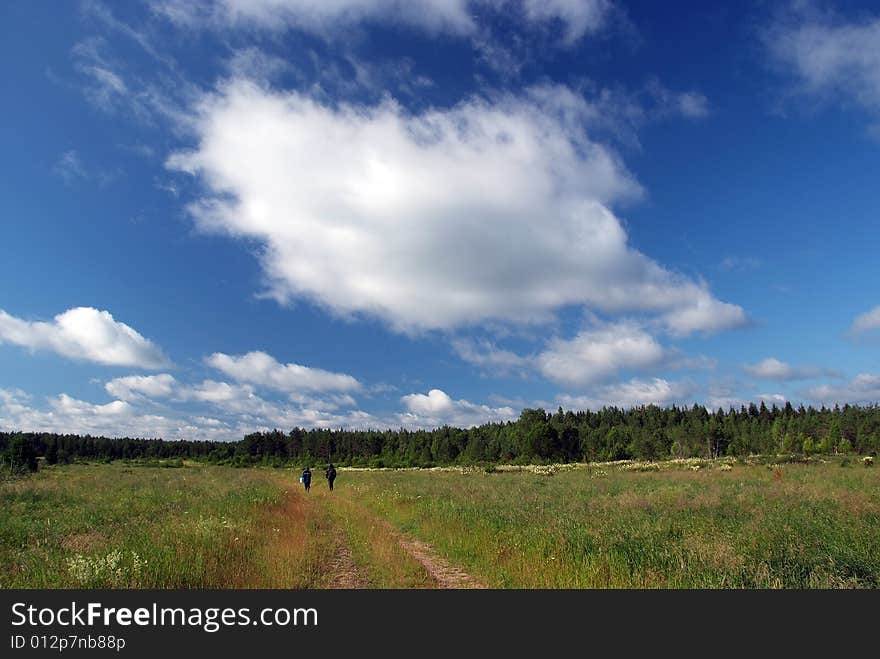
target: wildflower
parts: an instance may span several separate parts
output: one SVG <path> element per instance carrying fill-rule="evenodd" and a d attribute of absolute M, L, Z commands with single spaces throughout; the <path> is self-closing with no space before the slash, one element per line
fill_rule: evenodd
<path fill-rule="evenodd" d="M 147 562 L 135 552 L 124 553 L 120 550 L 113 550 L 105 556 L 88 556 L 79 554 L 67 559 L 68 570 L 72 578 L 81 585 L 97 587 L 102 586 L 119 587 L 136 585 L 141 574 Z"/>

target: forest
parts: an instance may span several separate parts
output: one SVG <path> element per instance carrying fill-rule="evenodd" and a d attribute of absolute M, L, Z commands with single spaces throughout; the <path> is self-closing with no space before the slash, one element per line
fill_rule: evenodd
<path fill-rule="evenodd" d="M 516 421 L 489 423 L 469 428 L 445 426 L 429 430 L 389 429 L 377 430 L 311 429 L 272 430 L 250 433 L 237 442 L 200 441 L 196 439 L 114 438 L 35 432 L 0 432 L 0 457 L 4 473 L 36 470 L 41 458 L 46 464 L 67 463 L 78 460 L 111 461 L 121 459 L 186 459 L 238 466 L 264 464 L 277 466 L 314 464 L 329 461 L 345 466 L 396 467 L 420 467 L 506 463 L 517 464 L 615 461 L 625 459 L 654 460 L 679 457 L 741 456 L 754 454 L 875 453 L 880 449 L 880 406 L 794 407 L 790 404 L 768 407 L 763 403 L 712 412 L 701 406 L 661 408 L 653 405 L 624 409 L 609 407 L 596 411 L 564 411 L 561 407 L 553 414 L 541 409 L 524 409 Z"/>

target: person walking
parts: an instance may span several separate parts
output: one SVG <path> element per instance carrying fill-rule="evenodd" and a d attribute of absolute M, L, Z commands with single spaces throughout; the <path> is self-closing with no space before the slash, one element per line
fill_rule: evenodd
<path fill-rule="evenodd" d="M 303 471 L 300 479 L 303 484 L 306 492 L 310 491 L 311 473 L 310 468 L 307 466 Z"/>
<path fill-rule="evenodd" d="M 329 487 L 329 490 L 333 491 L 333 486 L 336 475 L 336 470 L 332 463 L 329 463 L 325 470 L 325 476 L 327 479 Z"/>

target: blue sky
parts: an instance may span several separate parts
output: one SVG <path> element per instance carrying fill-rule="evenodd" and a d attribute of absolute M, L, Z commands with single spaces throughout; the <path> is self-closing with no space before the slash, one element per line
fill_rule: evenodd
<path fill-rule="evenodd" d="M 576 409 L 647 404 L 704 404 L 712 409 L 756 401 L 825 404 L 880 401 L 880 300 L 877 283 L 880 140 L 880 14 L 873 3 L 663 3 L 602 0 L 339 0 L 220 0 L 107 3 L 95 1 L 5 3 L 0 11 L 3 120 L 0 124 L 0 237 L 5 265 L 0 294 L 0 428 L 234 440 L 256 429 L 303 427 L 428 427 L 516 418 L 524 406 Z"/>

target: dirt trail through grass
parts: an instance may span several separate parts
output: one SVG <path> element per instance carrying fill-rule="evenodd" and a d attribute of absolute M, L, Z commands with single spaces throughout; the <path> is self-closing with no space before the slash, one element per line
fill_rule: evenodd
<path fill-rule="evenodd" d="M 335 547 L 331 540 L 331 527 L 321 514 L 297 491 L 282 483 L 284 490 L 280 499 L 275 505 L 269 506 L 256 516 L 256 534 L 266 538 L 258 572 L 250 575 L 235 587 L 261 587 L 302 588 L 320 587 L 329 557 L 333 554 Z"/>
<path fill-rule="evenodd" d="M 338 527 L 335 531 L 335 553 L 329 568 L 329 589 L 362 589 L 371 587 L 363 571 L 358 567 L 353 558 L 351 550 L 348 546 L 344 531 Z"/>
<path fill-rule="evenodd" d="M 481 582 L 460 568 L 453 565 L 437 554 L 432 546 L 421 541 L 401 536 L 400 541 L 401 546 L 423 566 L 431 577 L 436 583 L 438 588 L 445 589 L 482 589 L 487 587 Z"/>
<path fill-rule="evenodd" d="M 389 521 L 355 500 L 349 491 L 330 493 L 317 490 L 308 500 L 321 509 L 326 525 L 321 530 L 331 542 L 333 547 L 332 557 L 325 566 L 325 587 L 333 589 L 398 588 L 430 588 L 453 589 L 486 588 L 481 582 L 444 558 L 430 545 L 407 535 Z"/>

